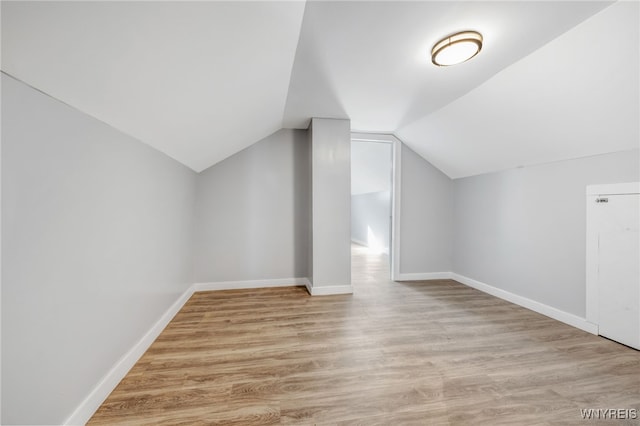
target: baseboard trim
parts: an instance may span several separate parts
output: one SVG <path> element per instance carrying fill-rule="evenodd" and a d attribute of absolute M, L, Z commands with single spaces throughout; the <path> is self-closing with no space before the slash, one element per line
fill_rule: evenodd
<path fill-rule="evenodd" d="M 91 417 L 109 395 L 151 345 L 173 318 L 177 314 L 194 292 L 203 291 L 293 286 L 305 286 L 311 296 L 318 296 L 348 294 L 353 294 L 353 287 L 349 285 L 327 286 L 313 286 L 309 278 L 287 278 L 281 279 L 196 283 L 190 286 L 165 312 L 151 328 L 111 369 L 101 380 L 63 424 L 68 425 L 86 424 Z M 589 322 L 585 319 L 541 303 L 492 286 L 459 274 L 450 272 L 437 272 L 435 273 L 414 273 L 400 274 L 395 281 L 412 281 L 444 279 L 453 279 L 463 284 L 546 316 L 595 335 L 599 332 L 597 325 Z"/>
<path fill-rule="evenodd" d="M 351 285 L 333 286 L 313 286 L 311 282 L 308 278 L 302 277 L 300 278 L 292 278 L 242 281 L 213 282 L 207 283 L 195 283 L 193 286 L 194 291 L 215 291 L 222 290 L 245 289 L 293 286 L 305 286 L 310 295 L 315 296 L 349 294 L 353 294 L 353 288 Z"/>
<path fill-rule="evenodd" d="M 110 370 L 93 389 L 64 423 L 66 425 L 73 425 L 86 424 L 100 406 L 146 351 L 192 295 L 194 291 L 191 285 L 164 313 L 145 335 L 124 355 L 120 358 Z"/>
<path fill-rule="evenodd" d="M 353 287 L 350 285 L 323 286 L 314 286 L 310 284 L 306 287 L 311 296 L 323 296 L 334 295 L 349 294 L 353 294 Z"/>
<path fill-rule="evenodd" d="M 305 286 L 309 295 L 312 295 L 312 289 L 313 285 L 311 279 L 307 278 L 305 284 Z"/>
<path fill-rule="evenodd" d="M 396 281 L 416 281 L 431 280 L 452 279 L 452 272 L 433 272 L 431 273 L 399 273 L 395 280 Z"/>
<path fill-rule="evenodd" d="M 284 278 L 282 279 L 247 280 L 243 281 L 230 281 L 218 282 L 196 283 L 192 285 L 194 291 L 211 291 L 224 290 L 247 289 L 279 287 L 298 286 L 307 286 L 308 278 Z"/>
<path fill-rule="evenodd" d="M 292 286 L 308 286 L 309 282 L 308 278 L 288 278 L 284 279 L 276 279 L 241 281 L 216 282 L 192 284 L 165 312 L 144 336 L 119 360 L 115 364 L 67 419 L 63 424 L 72 425 L 86 424 L 100 406 L 146 351 L 193 294 L 194 292 L 216 290 L 241 289 Z"/>
<path fill-rule="evenodd" d="M 456 273 L 452 273 L 452 279 L 473 288 L 541 314 L 592 334 L 598 334 L 598 325 L 589 322 L 585 319 L 550 306 L 533 300 L 495 287 L 473 279 Z"/>

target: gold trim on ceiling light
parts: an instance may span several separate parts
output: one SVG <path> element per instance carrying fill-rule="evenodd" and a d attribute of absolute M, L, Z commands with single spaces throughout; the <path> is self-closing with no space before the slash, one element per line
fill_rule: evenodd
<path fill-rule="evenodd" d="M 474 57 L 482 50 L 483 38 L 479 32 L 469 30 L 456 33 L 444 38 L 436 43 L 433 47 L 431 53 L 432 59 L 432 63 L 438 66 L 447 66 L 454 65 L 465 62 Z M 438 56 L 453 46 L 454 47 L 462 43 L 469 44 L 474 44 L 476 48 L 475 52 L 470 55 L 472 56 L 467 56 L 455 62 L 445 63 L 442 61 L 438 61 Z"/>

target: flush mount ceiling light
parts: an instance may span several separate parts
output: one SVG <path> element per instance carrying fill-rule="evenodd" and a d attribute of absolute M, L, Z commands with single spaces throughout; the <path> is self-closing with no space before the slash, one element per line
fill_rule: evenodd
<path fill-rule="evenodd" d="M 458 64 L 466 61 L 472 58 L 478 54 L 482 47 L 483 38 L 481 34 L 475 31 L 464 31 L 449 36 L 437 42 L 433 47 L 431 53 L 433 63 L 438 66 L 448 66 Z"/>

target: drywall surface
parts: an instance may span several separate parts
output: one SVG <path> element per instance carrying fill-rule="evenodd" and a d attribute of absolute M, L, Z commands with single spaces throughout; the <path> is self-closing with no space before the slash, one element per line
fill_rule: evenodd
<path fill-rule="evenodd" d="M 313 287 L 328 286 L 351 286 L 350 216 L 350 169 L 351 137 L 349 120 L 313 118 L 311 129 L 312 173 Z"/>
<path fill-rule="evenodd" d="M 312 224 L 313 218 L 313 190 L 311 180 L 312 180 L 313 158 L 311 147 L 312 139 L 312 122 L 310 122 L 307 130 L 306 141 L 308 147 L 306 157 L 304 163 L 308 169 L 306 176 L 308 180 L 306 184 L 308 191 L 308 197 L 306 206 L 308 213 L 305 217 L 307 218 L 309 222 L 306 233 L 308 242 L 307 261 L 308 274 L 307 277 L 312 287 L 313 284 L 313 228 Z"/>
<path fill-rule="evenodd" d="M 430 273 L 451 271 L 452 264 L 453 182 L 444 174 L 403 144 L 402 149 L 401 194 L 401 208 L 400 273 Z"/>
<path fill-rule="evenodd" d="M 353 195 L 384 191 L 389 191 L 391 188 L 392 174 L 392 143 L 368 141 L 351 141 L 351 194 Z"/>
<path fill-rule="evenodd" d="M 192 222 L 195 191 L 195 173 L 152 148 L 7 76 L 2 74 L 2 357 L 2 424 L 60 424 L 67 418 L 115 363 L 143 336 L 192 281 L 190 262 Z"/>
<path fill-rule="evenodd" d="M 585 191 L 587 185 L 638 181 L 640 177 L 640 151 L 633 150 L 516 169 L 455 180 L 454 259 L 453 271 L 459 274 L 581 317 L 585 317 L 585 282 L 586 218 Z"/>
<path fill-rule="evenodd" d="M 388 253 L 390 240 L 391 208 L 391 195 L 390 191 L 375 192 L 353 195 L 351 197 L 351 237 L 352 241 L 366 246 L 377 251 Z"/>
<path fill-rule="evenodd" d="M 242 151 L 200 173 L 197 179 L 197 194 L 194 245 L 194 273 L 196 282 L 236 281 L 306 277 L 308 273 L 310 174 L 308 163 L 309 147 L 306 130 L 282 129 Z"/>

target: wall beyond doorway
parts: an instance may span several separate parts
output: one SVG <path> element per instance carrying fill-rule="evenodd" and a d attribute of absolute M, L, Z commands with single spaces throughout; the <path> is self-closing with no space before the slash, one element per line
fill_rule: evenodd
<path fill-rule="evenodd" d="M 352 161 L 351 174 L 351 241 L 366 246 L 375 251 L 389 253 L 391 236 L 390 234 L 391 204 L 392 145 L 384 142 L 352 141 L 351 148 Z"/>

